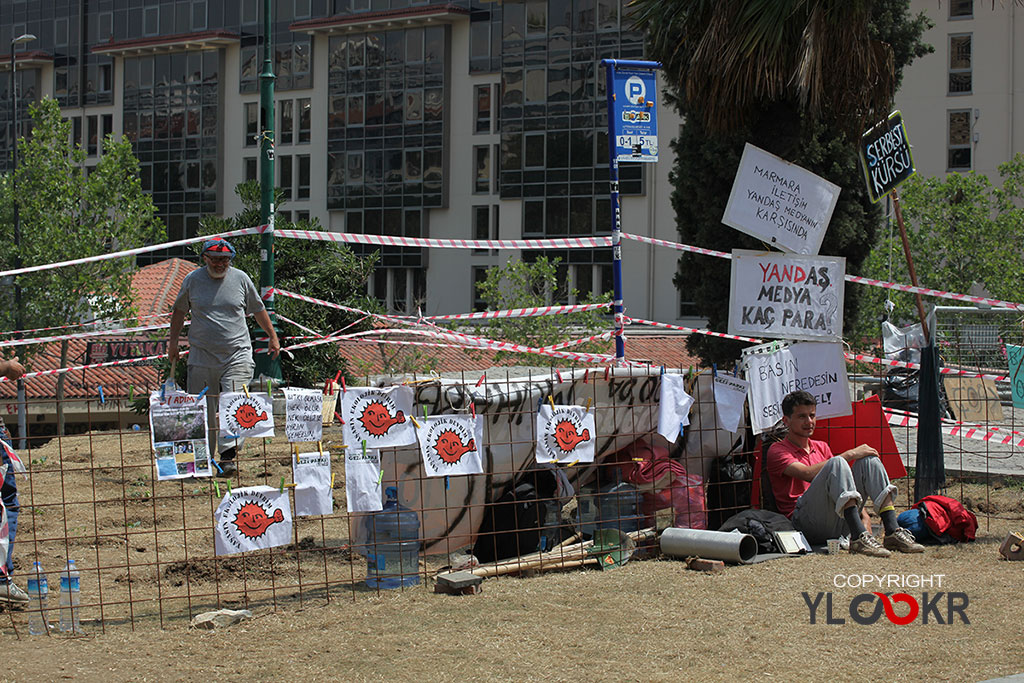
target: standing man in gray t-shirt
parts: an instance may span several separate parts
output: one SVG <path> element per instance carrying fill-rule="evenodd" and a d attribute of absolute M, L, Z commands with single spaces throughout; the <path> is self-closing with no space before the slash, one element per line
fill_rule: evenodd
<path fill-rule="evenodd" d="M 203 243 L 202 258 L 205 265 L 186 276 L 174 304 L 170 325 L 168 357 L 173 367 L 179 357 L 178 344 L 186 314 L 191 312 L 191 322 L 188 337 L 189 342 L 187 391 L 191 394 L 197 394 L 207 387 L 211 432 L 216 430 L 216 408 L 220 391 L 235 391 L 252 381 L 254 369 L 253 352 L 245 317 L 251 314 L 269 337 L 268 352 L 275 357 L 280 353 L 280 343 L 264 305 L 251 279 L 242 271 L 229 265 L 235 254 L 235 248 L 223 238 L 214 238 Z M 234 460 L 240 439 L 209 438 L 210 447 L 216 442 L 222 475 L 229 476 L 237 471 Z"/>

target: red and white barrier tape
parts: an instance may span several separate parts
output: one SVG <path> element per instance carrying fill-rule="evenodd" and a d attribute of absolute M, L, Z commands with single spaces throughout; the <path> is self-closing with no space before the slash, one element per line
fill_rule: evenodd
<path fill-rule="evenodd" d="M 673 329 L 693 333 L 759 344 L 765 341 L 760 339 L 728 334 L 709 330 L 676 325 L 658 322 L 637 318 L 631 318 L 633 323 L 668 329 Z"/>
<path fill-rule="evenodd" d="M 37 328 L 26 330 L 19 330 L 0 332 L 0 337 L 7 337 L 17 335 L 23 336 L 31 333 L 70 329 L 75 329 L 89 327 L 106 324 L 121 323 L 128 321 L 141 321 L 153 318 L 164 318 L 169 317 L 172 313 L 162 313 L 108 320 L 96 320 L 85 323 Z"/>
<path fill-rule="evenodd" d="M 42 344 L 73 339 L 89 338 L 101 336 L 108 336 L 125 335 L 167 328 L 169 323 L 111 330 L 98 330 L 58 336 L 28 338 L 15 340 L 0 341 L 0 348 L 36 344 Z M 186 326 L 190 321 L 185 321 Z"/>
<path fill-rule="evenodd" d="M 622 238 L 660 246 L 664 246 L 673 249 L 712 256 L 720 258 L 731 259 L 731 254 L 724 252 L 694 246 L 685 244 L 627 233 L 624 232 L 620 234 Z"/>
<path fill-rule="evenodd" d="M 277 237 L 384 246 L 397 246 L 469 249 L 496 249 L 519 250 L 580 248 L 598 248 L 611 246 L 611 237 L 588 237 L 528 240 L 463 240 L 420 238 L 355 233 L 343 233 L 286 229 L 274 231 Z"/>
<path fill-rule="evenodd" d="M 921 365 L 917 363 L 879 358 L 863 354 L 856 354 L 847 352 L 845 356 L 848 360 L 865 362 L 890 367 L 901 367 L 911 369 L 920 369 Z M 941 375 L 955 375 L 964 376 L 968 378 L 975 378 L 990 379 L 996 381 L 1005 381 L 1010 378 L 1006 375 L 1000 375 L 980 373 L 969 370 L 964 370 L 951 367 L 943 367 L 938 369 Z"/>
<path fill-rule="evenodd" d="M 595 310 L 611 307 L 611 303 L 598 303 L 594 304 L 564 305 L 477 312 L 457 314 L 425 316 L 421 319 L 430 321 L 437 320 L 460 320 L 532 317 L 550 315 L 556 315 Z"/>
<path fill-rule="evenodd" d="M 253 234 L 259 234 L 266 231 L 268 225 L 257 226 L 257 227 L 234 230 L 216 234 L 203 236 L 121 251 L 87 257 L 66 261 L 26 267 L 0 272 L 0 277 L 14 276 L 31 272 L 43 271 L 57 268 L 130 256 L 201 242 L 218 237 L 228 237 Z"/>
<path fill-rule="evenodd" d="M 167 357 L 167 354 L 161 354 L 137 358 L 127 359 L 63 368 L 58 368 L 41 371 L 24 373 L 23 379 L 29 379 L 39 377 L 57 375 L 71 371 L 92 369 L 106 367 L 129 365 L 148 361 L 159 360 Z M 0 383 L 11 381 L 4 376 L 0 376 Z M 182 357 L 186 356 L 190 351 L 184 350 L 178 354 Z"/>
<path fill-rule="evenodd" d="M 965 425 L 943 420 L 941 426 L 941 430 L 948 435 L 988 442 L 990 441 L 1004 445 L 1010 445 L 1024 448 L 1024 437 L 1017 432 L 1005 433 L 998 428 L 987 428 L 980 426 Z M 883 408 L 889 425 L 912 427 L 917 427 L 919 420 L 918 416 L 911 413 L 898 412 L 888 408 Z"/>

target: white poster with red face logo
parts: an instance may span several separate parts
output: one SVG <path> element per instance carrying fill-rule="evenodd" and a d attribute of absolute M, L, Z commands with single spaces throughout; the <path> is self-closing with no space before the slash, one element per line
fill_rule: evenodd
<path fill-rule="evenodd" d="M 540 463 L 549 462 L 560 462 L 567 463 L 578 462 L 589 463 L 594 461 L 595 453 L 596 433 L 594 413 L 586 408 L 580 406 L 543 404 L 537 413 L 537 438 L 536 461 Z"/>
<path fill-rule="evenodd" d="M 482 459 L 481 455 L 483 447 L 483 418 L 469 415 L 444 415 L 427 418 L 420 422 L 417 432 L 425 473 L 429 476 L 437 476 L 479 474 L 483 473 Z"/>
<path fill-rule="evenodd" d="M 375 449 L 410 445 L 416 442 L 415 428 L 410 418 L 413 410 L 413 390 L 408 385 L 384 388 L 349 388 L 342 393 L 342 413 L 346 444 L 351 448 L 362 448 L 364 440 L 367 449 Z"/>
<path fill-rule="evenodd" d="M 275 435 L 274 428 L 273 405 L 269 394 L 257 392 L 224 392 L 219 395 L 219 413 L 220 435 L 225 438 L 252 437 L 257 438 L 262 437 L 269 438 Z"/>
<path fill-rule="evenodd" d="M 215 513 L 215 551 L 218 556 L 287 545 L 292 542 L 292 516 L 288 492 L 268 486 L 237 487 L 225 495 Z"/>

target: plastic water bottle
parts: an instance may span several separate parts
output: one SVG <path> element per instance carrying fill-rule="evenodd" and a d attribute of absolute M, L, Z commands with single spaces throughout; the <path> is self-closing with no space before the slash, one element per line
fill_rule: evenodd
<path fill-rule="evenodd" d="M 382 510 L 367 517 L 365 523 L 368 547 L 366 554 L 368 564 L 366 582 L 369 587 L 377 589 L 391 589 L 419 584 L 420 540 L 419 536 L 420 522 L 416 512 L 399 504 L 397 487 L 387 487 L 385 491 L 386 501 Z"/>
<path fill-rule="evenodd" d="M 40 562 L 34 562 L 33 567 L 27 581 L 27 593 L 30 599 L 28 610 L 29 633 L 33 635 L 44 635 L 48 632 L 45 613 L 48 597 L 48 580 Z"/>
<path fill-rule="evenodd" d="M 60 573 L 60 631 L 68 633 L 81 633 L 79 604 L 80 600 L 80 575 L 73 560 L 69 559 L 66 568 Z"/>

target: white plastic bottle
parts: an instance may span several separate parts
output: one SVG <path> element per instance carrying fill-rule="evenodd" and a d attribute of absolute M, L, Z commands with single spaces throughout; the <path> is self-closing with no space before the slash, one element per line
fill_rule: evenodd
<path fill-rule="evenodd" d="M 73 560 L 69 559 L 66 568 L 60 573 L 60 631 L 67 633 L 81 633 L 79 604 L 80 600 L 80 575 Z"/>
<path fill-rule="evenodd" d="M 30 599 L 28 609 L 29 633 L 33 635 L 43 635 L 47 633 L 47 622 L 45 613 L 48 597 L 48 580 L 40 562 L 34 562 L 27 581 L 27 593 Z"/>

